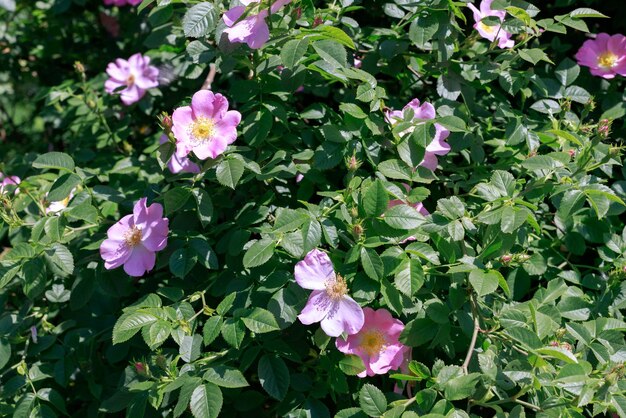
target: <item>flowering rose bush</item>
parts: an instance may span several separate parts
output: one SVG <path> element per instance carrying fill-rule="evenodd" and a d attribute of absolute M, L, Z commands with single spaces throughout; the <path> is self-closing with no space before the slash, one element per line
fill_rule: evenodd
<path fill-rule="evenodd" d="M 350 417 L 626 417 L 626 172 L 622 164 L 626 78 L 625 10 L 617 1 L 555 0 L 290 1 L 44 0 L 33 2 L 0 1 L 0 416 L 21 417 Z"/>

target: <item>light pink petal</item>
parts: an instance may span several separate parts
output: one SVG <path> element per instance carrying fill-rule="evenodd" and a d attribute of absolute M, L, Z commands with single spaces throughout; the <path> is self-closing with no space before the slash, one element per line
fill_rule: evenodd
<path fill-rule="evenodd" d="M 145 90 L 141 89 L 137 85 L 133 85 L 125 89 L 120 92 L 121 96 L 121 101 L 127 106 L 132 104 L 140 100 L 145 94 Z"/>
<path fill-rule="evenodd" d="M 604 78 L 607 79 L 612 79 L 615 77 L 615 73 L 613 71 L 605 69 L 604 69 L 600 67 L 596 68 L 590 68 L 590 73 L 595 76 L 599 76 Z"/>
<path fill-rule="evenodd" d="M 355 334 L 360 331 L 363 326 L 364 320 L 364 314 L 362 309 L 358 303 L 348 296 L 345 296 L 334 304 L 332 308 L 321 322 L 321 327 L 328 336 L 336 337 L 345 332 L 349 335 Z"/>
<path fill-rule="evenodd" d="M 261 12 L 257 18 L 256 24 L 252 28 L 251 35 L 247 38 L 246 42 L 250 48 L 254 49 L 258 49 L 262 47 L 268 41 L 270 37 L 269 28 L 266 22 L 264 17 L 261 17 Z"/>
<path fill-rule="evenodd" d="M 392 345 L 389 345 L 377 355 L 370 358 L 369 366 L 374 374 L 385 374 L 390 370 L 399 368 L 403 360 L 404 346 L 401 344 L 396 344 Z"/>
<path fill-rule="evenodd" d="M 172 118 L 173 124 L 172 131 L 177 142 L 187 142 L 190 140 L 188 130 L 189 125 L 193 123 L 193 112 L 190 106 L 178 107 L 173 113 Z"/>
<path fill-rule="evenodd" d="M 137 201 L 134 207 L 133 212 L 134 225 L 143 230 L 147 229 L 151 225 L 155 222 L 159 221 L 163 219 L 163 208 L 161 204 L 157 203 L 147 206 L 147 198 L 144 197 Z"/>
<path fill-rule="evenodd" d="M 333 304 L 325 291 L 326 290 L 314 290 L 310 295 L 304 308 L 298 316 L 298 320 L 305 325 L 309 325 L 323 320 L 331 309 Z"/>
<path fill-rule="evenodd" d="M 147 272 L 153 269 L 156 261 L 156 256 L 154 252 L 150 251 L 141 245 L 138 245 L 133 248 L 131 253 L 124 265 L 124 270 L 129 276 L 136 277 L 143 276 Z"/>
<path fill-rule="evenodd" d="M 414 205 L 414 206 L 418 211 L 420 213 L 424 216 L 429 216 L 430 214 L 428 211 L 421 202 Z"/>
<path fill-rule="evenodd" d="M 118 267 L 125 263 L 130 256 L 131 252 L 123 240 L 107 239 L 102 242 L 100 249 L 100 254 L 105 262 L 105 269 L 113 269 Z"/>
<path fill-rule="evenodd" d="M 122 240 L 127 231 L 131 229 L 134 225 L 133 220 L 133 215 L 126 215 L 113 225 L 107 230 L 107 235 L 109 239 L 118 240 Z"/>
<path fill-rule="evenodd" d="M 607 51 L 608 47 L 608 41 L 610 40 L 610 36 L 605 33 L 601 33 L 596 36 L 594 45 L 596 49 L 600 52 L 602 52 Z"/>
<path fill-rule="evenodd" d="M 112 62 L 107 65 L 106 72 L 109 76 L 116 80 L 124 83 L 130 74 L 127 69 L 123 68 Z"/>
<path fill-rule="evenodd" d="M 213 103 L 213 112 L 211 116 L 214 120 L 219 120 L 225 116 L 228 109 L 228 101 L 222 94 L 216 93 Z"/>
<path fill-rule="evenodd" d="M 193 147 L 192 151 L 199 159 L 204 160 L 208 158 L 214 159 L 221 154 L 226 150 L 228 145 L 226 141 L 218 137 L 214 137 L 211 141 L 205 142 L 200 142 Z"/>
<path fill-rule="evenodd" d="M 142 244 L 150 251 L 156 252 L 164 249 L 167 245 L 168 234 L 169 230 L 168 225 L 168 219 L 164 218 L 164 219 L 154 223 L 149 230 L 149 235 L 147 232 L 142 238 Z"/>
<path fill-rule="evenodd" d="M 135 78 L 135 84 L 142 89 L 148 89 L 158 87 L 158 69 L 155 67 L 150 67 L 143 71 L 140 75 Z"/>
<path fill-rule="evenodd" d="M 245 11 L 245 7 L 243 6 L 236 6 L 227 11 L 223 14 L 223 19 L 226 25 L 226 26 L 231 27 L 235 24 L 238 19 L 242 16 Z"/>
<path fill-rule="evenodd" d="M 213 92 L 208 90 L 201 90 L 192 95 L 192 102 L 191 107 L 195 118 L 201 117 L 205 117 L 212 118 L 213 116 L 215 96 Z"/>
<path fill-rule="evenodd" d="M 507 32 L 500 28 L 500 31 L 498 35 L 499 43 L 498 41 L 498 46 L 503 49 L 510 48 L 514 47 L 514 42 L 511 38 L 511 34 Z"/>
<path fill-rule="evenodd" d="M 286 5 L 290 3 L 291 0 L 277 0 L 272 4 L 270 9 L 272 14 L 276 13 L 279 10 Z"/>
<path fill-rule="evenodd" d="M 437 157 L 436 154 L 427 152 L 425 155 L 423 160 L 419 165 L 427 168 L 431 170 L 431 171 L 435 171 L 437 167 L 438 163 Z"/>
<path fill-rule="evenodd" d="M 415 113 L 414 117 L 415 119 L 426 120 L 433 119 L 437 116 L 436 115 L 435 109 L 433 105 L 427 102 L 426 102 L 421 105 L 421 106 L 416 109 L 415 108 Z"/>
<path fill-rule="evenodd" d="M 327 254 L 317 249 L 313 249 L 306 255 L 304 259 L 296 264 L 294 273 L 295 279 L 299 286 L 305 289 L 316 290 L 321 290 L 325 289 L 326 281 L 335 277 L 334 269 L 331 261 Z"/>
<path fill-rule="evenodd" d="M 114 93 L 116 89 L 117 89 L 121 87 L 126 87 L 126 83 L 117 81 L 111 78 L 105 81 L 105 91 L 110 94 Z"/>
<path fill-rule="evenodd" d="M 144 59 L 141 53 L 137 53 L 133 55 L 128 59 L 128 62 L 131 68 L 135 70 L 140 70 L 144 67 L 145 63 L 144 64 Z"/>
<path fill-rule="evenodd" d="M 214 133 L 215 138 L 219 138 L 220 142 L 226 145 L 233 143 L 237 137 L 237 129 L 229 125 L 225 125 L 221 120 L 215 127 L 215 135 Z"/>
<path fill-rule="evenodd" d="M 467 5 L 472 11 L 475 22 L 478 22 L 484 17 L 480 10 L 475 7 L 474 4 L 470 3 L 467 4 Z"/>
<path fill-rule="evenodd" d="M 403 119 L 403 112 L 399 110 L 390 110 L 385 112 L 385 118 L 386 122 L 393 125 L 394 124 Z"/>

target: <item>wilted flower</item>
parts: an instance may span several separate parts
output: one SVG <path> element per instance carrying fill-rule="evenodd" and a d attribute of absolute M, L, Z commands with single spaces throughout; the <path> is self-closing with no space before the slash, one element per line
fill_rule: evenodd
<path fill-rule="evenodd" d="M 108 64 L 106 71 L 110 78 L 105 83 L 105 89 L 108 94 L 120 94 L 122 102 L 126 105 L 130 105 L 138 101 L 144 96 L 147 89 L 157 87 L 159 71 L 156 67 L 149 65 L 151 59 L 138 53 L 133 55 L 127 60 L 119 58 Z M 124 88 L 118 91 L 122 86 Z"/>
<path fill-rule="evenodd" d="M 336 337 L 345 332 L 349 335 L 357 333 L 362 328 L 364 321 L 364 313 L 359 304 L 347 295 L 348 288 L 344 279 L 335 273 L 332 263 L 327 254 L 317 249 L 313 249 L 306 255 L 304 259 L 295 265 L 295 280 L 302 288 L 312 290 L 306 305 L 298 317 L 303 324 L 308 325 L 316 322 L 320 322 L 321 327 L 328 336 Z"/>
<path fill-rule="evenodd" d="M 67 208 L 71 199 L 72 199 L 74 195 L 75 189 L 72 189 L 72 190 L 68 196 L 64 199 L 60 201 L 51 201 L 46 209 L 46 214 L 55 214 L 60 212 Z"/>
<path fill-rule="evenodd" d="M 424 158 L 418 166 L 423 166 L 433 171 L 437 168 L 438 163 L 437 156 L 443 156 L 450 152 L 450 145 L 444 141 L 449 137 L 450 131 L 444 128 L 441 124 L 435 123 L 435 135 L 432 141 L 426 148 Z M 435 107 L 427 101 L 420 105 L 419 99 L 413 99 L 404 107 L 402 111 L 396 110 L 391 110 L 386 112 L 385 117 L 386 121 L 393 126 L 398 122 L 403 120 L 403 115 L 408 109 L 412 109 L 414 113 L 413 121 L 417 121 L 430 120 L 436 117 Z M 399 134 L 404 135 L 413 132 L 414 127 L 411 127 Z"/>
<path fill-rule="evenodd" d="M 514 46 L 514 42 L 511 38 L 512 34 L 506 31 L 499 25 L 490 26 L 483 22 L 482 19 L 492 16 L 496 17 L 502 22 L 506 14 L 505 10 L 492 10 L 491 7 L 493 0 L 482 0 L 480 4 L 480 10 L 475 7 L 472 3 L 468 3 L 468 7 L 472 10 L 475 23 L 473 27 L 477 30 L 482 37 L 493 42 L 496 38 L 498 41 L 498 46 L 501 48 L 510 48 Z"/>
<path fill-rule="evenodd" d="M 200 173 L 200 167 L 195 163 L 187 156 L 189 154 L 182 154 L 181 149 L 177 147 L 174 153 L 171 157 L 168 163 L 168 168 L 172 174 L 176 174 L 180 172 L 194 173 L 195 174 Z M 164 133 L 160 138 L 160 144 L 168 142 L 168 137 Z"/>
<path fill-rule="evenodd" d="M 104 4 L 107 5 L 121 6 L 130 5 L 135 6 L 140 4 L 143 0 L 104 0 Z"/>
<path fill-rule="evenodd" d="M 223 96 L 207 90 L 200 90 L 193 95 L 191 105 L 177 108 L 172 115 L 173 124 L 172 131 L 177 141 L 177 155 L 186 156 L 192 151 L 200 159 L 210 158 L 214 159 L 225 151 L 228 145 L 234 142 L 237 137 L 237 126 L 241 120 L 241 115 L 238 111 L 228 110 L 228 100 Z"/>
<path fill-rule="evenodd" d="M 592 75 L 599 76 L 608 79 L 612 79 L 617 75 L 626 76 L 626 36 L 620 34 L 610 35 L 604 33 L 600 33 L 593 39 L 585 41 L 575 56 L 579 65 L 589 67 Z"/>
<path fill-rule="evenodd" d="M 134 205 L 133 214 L 125 216 L 115 224 L 108 229 L 107 234 L 108 238 L 103 241 L 100 247 L 100 253 L 105 262 L 105 269 L 112 269 L 124 265 L 124 271 L 131 276 L 138 277 L 154 268 L 156 257 L 155 253 L 164 249 L 167 245 L 168 227 L 169 220 L 163 217 L 163 208 L 158 202 L 146 207 L 147 198 L 142 198 Z"/>
<path fill-rule="evenodd" d="M 2 180 L 0 183 L 0 194 L 4 194 L 5 193 L 5 189 L 7 189 L 7 186 L 15 186 L 21 183 L 21 179 L 17 176 L 6 176 L 5 178 L 4 174 L 0 173 L 0 180 Z M 15 194 L 19 194 L 19 189 L 16 187 L 15 190 Z"/>
<path fill-rule="evenodd" d="M 242 6 L 236 6 L 224 13 L 223 19 L 228 29 L 223 30 L 228 36 L 229 42 L 238 43 L 246 43 L 250 48 L 255 49 L 261 48 L 269 39 L 269 29 L 265 20 L 269 14 L 267 9 L 262 9 L 256 14 L 251 14 L 242 20 L 237 22 L 245 12 L 248 5 L 259 2 L 259 0 L 241 0 Z M 269 11 L 273 14 L 276 12 L 292 0 L 277 0 L 271 6 Z"/>
<path fill-rule="evenodd" d="M 371 376 L 377 374 L 385 374 L 390 370 L 399 369 L 411 349 L 397 340 L 404 329 L 404 325 L 400 320 L 396 319 L 385 309 L 374 310 L 367 307 L 363 309 L 364 315 L 364 324 L 358 333 L 348 336 L 346 340 L 336 338 L 336 346 L 338 350 L 346 354 L 358 355 L 364 362 L 366 369 L 357 375 L 360 377 Z"/>

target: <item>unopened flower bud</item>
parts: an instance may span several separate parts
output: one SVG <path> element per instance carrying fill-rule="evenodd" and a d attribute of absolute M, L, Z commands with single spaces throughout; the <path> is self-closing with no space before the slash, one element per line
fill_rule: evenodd
<path fill-rule="evenodd" d="M 360 164 L 360 163 L 357 158 L 353 155 L 348 159 L 347 164 L 347 166 L 348 170 L 353 172 L 357 170 L 359 168 Z"/>
<path fill-rule="evenodd" d="M 610 131 L 612 120 L 608 119 L 603 119 L 598 123 L 597 130 L 598 135 L 604 138 L 608 138 Z"/>
<path fill-rule="evenodd" d="M 358 208 L 356 207 L 352 207 L 350 212 L 351 216 L 355 218 L 358 217 Z"/>
<path fill-rule="evenodd" d="M 576 154 L 576 150 L 572 149 L 568 150 L 568 152 L 571 158 L 573 158 Z"/>
<path fill-rule="evenodd" d="M 136 371 L 139 375 L 146 376 L 147 374 L 147 367 L 141 362 L 135 362 L 134 365 Z"/>
<path fill-rule="evenodd" d="M 362 235 L 364 231 L 364 230 L 363 226 L 359 224 L 355 224 L 354 226 L 353 224 L 352 231 L 353 234 L 356 238 L 360 238 Z"/>
<path fill-rule="evenodd" d="M 571 344 L 567 343 L 568 342 L 564 342 L 560 344 L 560 348 L 561 348 L 567 351 L 572 352 L 572 348 Z"/>
<path fill-rule="evenodd" d="M 173 125 L 172 119 L 170 115 L 166 112 L 162 112 L 162 113 L 159 118 L 160 120 L 161 125 L 167 136 L 171 131 L 171 129 Z"/>
<path fill-rule="evenodd" d="M 80 74 L 84 74 L 85 73 L 85 69 L 83 65 L 80 61 L 75 61 L 74 66 L 75 70 Z"/>
<path fill-rule="evenodd" d="M 323 19 L 320 17 L 318 16 L 314 19 L 312 27 L 316 27 L 322 24 L 323 23 Z"/>
<path fill-rule="evenodd" d="M 507 264 L 511 262 L 512 260 L 512 256 L 508 254 L 502 256 L 500 261 L 504 264 Z"/>

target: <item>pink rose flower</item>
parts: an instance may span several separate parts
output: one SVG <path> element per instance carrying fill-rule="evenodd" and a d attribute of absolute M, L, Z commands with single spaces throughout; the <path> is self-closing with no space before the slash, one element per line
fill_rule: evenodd
<path fill-rule="evenodd" d="M 133 55 L 127 60 L 119 58 L 108 64 L 106 71 L 110 78 L 105 83 L 105 89 L 108 94 L 120 94 L 122 102 L 128 106 L 138 101 L 144 96 L 147 89 L 158 87 L 158 82 L 157 78 L 159 74 L 158 68 L 149 65 L 151 59 L 138 53 Z M 121 91 L 116 90 L 125 86 Z"/>
<path fill-rule="evenodd" d="M 256 14 L 251 14 L 242 20 L 237 22 L 245 12 L 248 5 L 259 2 L 259 0 L 241 0 L 242 6 L 235 6 L 223 14 L 223 19 L 228 29 L 223 30 L 228 36 L 230 43 L 246 43 L 251 49 L 260 49 L 269 39 L 269 29 L 265 20 L 269 14 L 267 9 L 262 9 Z M 276 12 L 292 0 L 277 0 L 271 6 L 269 11 L 273 14 Z"/>
<path fill-rule="evenodd" d="M 172 131 L 177 141 L 177 149 L 176 154 L 180 156 L 186 156 L 192 151 L 201 160 L 208 158 L 214 159 L 225 151 L 228 145 L 234 142 L 237 137 L 237 127 L 241 120 L 241 115 L 238 111 L 228 110 L 228 100 L 223 96 L 207 90 L 200 90 L 193 95 L 191 106 L 177 107 L 172 116 L 173 123 Z"/>
<path fill-rule="evenodd" d="M 158 202 L 146 207 L 146 198 L 142 198 L 134 205 L 133 214 L 125 216 L 107 230 L 108 238 L 103 241 L 100 247 L 100 253 L 105 262 L 105 269 L 112 269 L 124 265 L 124 271 L 131 276 L 138 277 L 154 268 L 156 257 L 155 253 L 164 249 L 167 245 L 168 227 L 169 220 L 163 217 L 163 208 Z"/>
<path fill-rule="evenodd" d="M 435 135 L 432 141 L 426 148 L 424 158 L 418 166 L 424 166 L 432 171 L 436 170 L 438 163 L 437 156 L 443 156 L 450 152 L 450 145 L 444 141 L 448 138 L 450 131 L 444 128 L 441 124 L 435 123 Z M 404 107 L 402 111 L 396 110 L 391 110 L 385 113 L 385 120 L 393 126 L 399 121 L 403 120 L 403 115 L 409 108 L 413 109 L 414 114 L 413 119 L 415 121 L 435 119 L 436 115 L 435 109 L 433 105 L 427 102 L 420 105 L 419 99 L 413 99 Z M 400 133 L 402 135 L 413 132 L 414 128 L 412 127 Z"/>
<path fill-rule="evenodd" d="M 178 148 L 176 150 L 170 159 L 168 163 L 168 168 L 172 174 L 176 174 L 182 172 L 198 174 L 201 171 L 199 166 L 192 161 L 187 155 L 188 154 L 183 155 Z M 162 144 L 168 141 L 167 135 L 161 135 L 159 143 Z"/>
<path fill-rule="evenodd" d="M 124 6 L 128 4 L 129 5 L 136 6 L 142 2 L 144 0 L 104 0 L 104 5 Z"/>
<path fill-rule="evenodd" d="M 390 370 L 399 369 L 410 352 L 410 348 L 399 342 L 398 338 L 404 329 L 404 325 L 400 320 L 393 318 L 387 309 L 374 310 L 368 307 L 364 310 L 364 325 L 358 333 L 348 336 L 346 340 L 337 337 L 335 344 L 338 350 L 346 354 L 358 355 L 364 362 L 366 369 L 357 375 L 361 377 L 372 376 L 376 374 L 385 374 Z"/>
<path fill-rule="evenodd" d="M 612 79 L 617 75 L 626 76 L 626 36 L 620 34 L 610 35 L 603 33 L 599 33 L 595 39 L 585 41 L 575 56 L 579 65 L 589 67 L 592 75 L 602 77 L 606 79 Z"/>
<path fill-rule="evenodd" d="M 348 289 L 345 280 L 334 272 L 333 265 L 327 254 L 317 249 L 312 249 L 303 260 L 297 263 L 295 267 L 295 278 L 298 285 L 305 289 L 313 290 L 309 297 L 306 305 L 298 317 L 303 324 L 308 325 L 319 321 L 323 331 L 329 336 L 336 337 L 345 332 L 349 335 L 357 333 L 362 328 L 364 321 L 364 313 L 359 304 L 347 295 Z"/>
<path fill-rule="evenodd" d="M 480 21 L 484 18 L 490 16 L 495 16 L 502 22 L 506 14 L 505 10 L 492 10 L 491 5 L 493 0 L 482 0 L 480 4 L 480 10 L 476 8 L 473 4 L 468 3 L 468 7 L 473 11 L 473 16 L 476 23 L 473 26 L 483 38 L 487 39 L 492 42 L 497 38 L 498 40 L 498 46 L 501 48 L 510 48 L 514 46 L 514 42 L 511 38 L 512 34 L 506 31 L 499 25 L 490 26 Z"/>
<path fill-rule="evenodd" d="M 5 192 L 5 187 L 6 189 L 8 185 L 15 186 L 19 185 L 21 183 L 21 179 L 17 176 L 7 176 L 5 177 L 3 173 L 0 173 L 0 180 L 2 180 L 0 183 L 0 194 L 4 194 Z M 16 186 L 15 191 L 14 194 L 18 194 L 19 190 Z"/>

